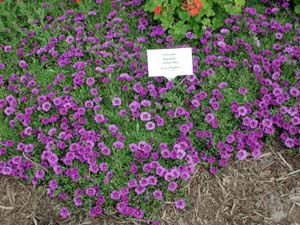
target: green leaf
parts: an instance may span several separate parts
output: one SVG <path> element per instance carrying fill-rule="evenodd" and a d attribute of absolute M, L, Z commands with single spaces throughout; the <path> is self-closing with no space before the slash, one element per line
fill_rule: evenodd
<path fill-rule="evenodd" d="M 177 0 L 172 0 L 170 1 L 170 5 L 171 5 L 175 8 L 176 8 L 181 5 L 181 2 Z"/>
<path fill-rule="evenodd" d="M 170 14 L 168 11 L 166 11 L 162 13 L 161 17 L 162 25 L 165 29 L 169 29 L 172 25 L 174 21 L 174 17 L 171 15 Z"/>
<path fill-rule="evenodd" d="M 300 12 L 300 5 L 297 5 L 295 8 L 295 13 L 299 14 Z"/>
<path fill-rule="evenodd" d="M 173 27 L 174 31 L 175 29 L 175 34 L 185 34 L 187 32 L 188 28 L 188 26 L 183 23 L 185 22 L 181 21 L 178 21 Z"/>
<path fill-rule="evenodd" d="M 212 5 L 208 4 L 207 5 L 205 4 L 202 9 L 201 13 L 199 13 L 208 17 L 215 16 L 215 13 L 212 7 Z"/>
<path fill-rule="evenodd" d="M 238 5 L 236 6 L 241 7 L 245 5 L 245 0 L 235 0 L 235 5 Z"/>
<path fill-rule="evenodd" d="M 211 20 L 208 18 L 204 18 L 202 21 L 202 23 L 203 25 L 211 27 Z"/>
<path fill-rule="evenodd" d="M 212 27 L 214 30 L 222 26 L 223 24 L 223 17 L 215 17 L 214 19 L 213 17 L 212 23 Z"/>
<path fill-rule="evenodd" d="M 180 9 L 179 11 L 178 9 L 178 15 L 181 20 L 185 21 L 189 21 L 191 17 L 189 13 L 186 11 Z"/>
<path fill-rule="evenodd" d="M 199 27 L 193 26 L 193 33 L 194 33 L 196 38 L 200 38 L 204 33 L 205 30 L 203 28 Z"/>
<path fill-rule="evenodd" d="M 241 8 L 237 6 L 233 6 L 229 4 L 225 4 L 224 7 L 226 12 L 232 15 L 240 14 L 241 12 Z"/>

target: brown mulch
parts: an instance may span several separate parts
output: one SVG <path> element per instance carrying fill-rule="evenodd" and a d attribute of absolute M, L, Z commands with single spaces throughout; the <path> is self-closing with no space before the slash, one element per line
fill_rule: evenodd
<path fill-rule="evenodd" d="M 269 150 L 256 160 L 252 159 L 231 163 L 220 176 L 214 176 L 210 174 L 203 168 L 199 168 L 189 183 L 186 189 L 191 199 L 191 207 L 182 212 L 176 210 L 169 204 L 163 207 L 161 214 L 161 220 L 166 225 L 300 225 L 300 155 L 296 156 L 287 155 L 284 151 L 274 151 L 271 146 Z M 121 221 L 116 217 L 104 218 L 100 218 L 92 220 L 73 216 L 69 219 L 65 221 L 59 219 L 53 209 L 56 203 L 47 198 L 40 190 L 25 186 L 16 179 L 2 176 L 0 176 L 0 225 L 97 225 L 136 225 L 143 224 L 136 221 Z"/>

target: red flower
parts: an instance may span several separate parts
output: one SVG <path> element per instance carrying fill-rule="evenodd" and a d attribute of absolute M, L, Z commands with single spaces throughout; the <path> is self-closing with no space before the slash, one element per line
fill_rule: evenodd
<path fill-rule="evenodd" d="M 192 16 L 196 16 L 202 9 L 202 2 L 199 0 L 183 0 L 182 3 L 182 7 L 180 7 L 184 10 L 189 10 L 190 15 Z"/>
<path fill-rule="evenodd" d="M 154 10 L 154 13 L 156 16 L 160 14 L 161 10 L 162 7 L 160 6 L 156 6 Z"/>
<path fill-rule="evenodd" d="M 189 11 L 191 16 L 196 16 L 202 9 L 202 2 L 198 0 L 192 0 L 194 1 L 190 4 L 189 5 Z"/>

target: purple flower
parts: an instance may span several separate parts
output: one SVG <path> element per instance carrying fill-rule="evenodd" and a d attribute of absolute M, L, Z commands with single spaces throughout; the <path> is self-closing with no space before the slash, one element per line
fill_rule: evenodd
<path fill-rule="evenodd" d="M 211 166 L 210 169 L 210 173 L 214 175 L 218 173 L 218 171 L 219 171 L 217 167 L 213 166 Z"/>
<path fill-rule="evenodd" d="M 143 121 L 147 121 L 151 120 L 151 114 L 147 112 L 141 112 L 140 117 L 141 120 Z"/>
<path fill-rule="evenodd" d="M 275 38 L 279 40 L 281 40 L 283 38 L 283 34 L 278 32 L 276 33 L 275 34 Z"/>
<path fill-rule="evenodd" d="M 96 114 L 94 117 L 94 119 L 96 122 L 97 123 L 105 123 L 107 120 L 103 114 Z"/>
<path fill-rule="evenodd" d="M 64 219 L 68 218 L 70 215 L 71 214 L 69 210 L 67 209 L 69 208 L 64 207 L 60 209 L 59 215 Z"/>
<path fill-rule="evenodd" d="M 140 186 L 143 187 L 147 187 L 149 184 L 148 179 L 144 178 L 140 178 L 142 179 L 139 181 Z"/>
<path fill-rule="evenodd" d="M 6 69 L 5 68 L 5 64 L 1 63 L 0 64 L 0 70 Z"/>
<path fill-rule="evenodd" d="M 69 42 L 69 44 L 74 42 L 74 37 L 70 35 L 68 36 L 67 36 L 66 41 L 68 44 Z"/>
<path fill-rule="evenodd" d="M 243 106 L 239 106 L 241 107 L 238 107 L 237 111 L 238 109 L 238 116 L 245 116 L 247 113 L 247 109 Z"/>
<path fill-rule="evenodd" d="M 81 206 L 83 202 L 79 196 L 75 196 L 73 199 L 73 201 L 74 205 L 78 207 L 79 206 Z"/>
<path fill-rule="evenodd" d="M 155 123 L 150 121 L 151 122 L 147 122 L 145 126 L 147 130 L 151 130 L 150 131 L 155 129 Z"/>
<path fill-rule="evenodd" d="M 144 212 L 142 210 L 138 209 L 137 208 L 133 214 L 134 217 L 138 219 L 142 219 L 144 216 Z"/>
<path fill-rule="evenodd" d="M 186 38 L 191 39 L 195 38 L 194 37 L 194 34 L 192 32 L 188 31 L 187 33 L 186 31 Z"/>
<path fill-rule="evenodd" d="M 268 128 L 272 127 L 273 123 L 270 119 L 263 119 L 262 124 L 264 127 L 270 127 Z"/>
<path fill-rule="evenodd" d="M 58 186 L 58 182 L 54 179 L 51 179 L 48 184 L 48 185 L 51 190 L 55 190 Z"/>
<path fill-rule="evenodd" d="M 145 187 L 137 186 L 135 189 L 136 194 L 140 195 L 144 193 L 146 190 L 146 188 Z"/>
<path fill-rule="evenodd" d="M 19 62 L 19 67 L 23 69 L 28 69 L 28 66 L 26 62 L 27 61 L 21 60 Z"/>
<path fill-rule="evenodd" d="M 285 142 L 284 143 L 287 148 L 293 148 L 294 147 L 294 143 L 292 138 L 286 138 Z"/>
<path fill-rule="evenodd" d="M 120 198 L 121 197 L 119 192 L 115 190 L 113 190 L 110 195 L 111 199 L 114 200 L 119 200 Z"/>
<path fill-rule="evenodd" d="M 257 11 L 256 10 L 255 8 L 247 7 L 243 10 L 253 16 L 254 15 L 255 15 Z"/>
<path fill-rule="evenodd" d="M 152 195 L 153 195 L 153 198 L 160 200 L 162 200 L 163 196 L 162 192 L 159 190 L 155 190 Z"/>
<path fill-rule="evenodd" d="M 246 93 L 248 92 L 246 87 L 241 87 L 238 89 L 238 93 L 242 95 L 248 94 Z"/>
<path fill-rule="evenodd" d="M 107 163 L 103 162 L 99 164 L 99 167 L 100 171 L 104 172 L 108 170 L 108 166 Z"/>
<path fill-rule="evenodd" d="M 148 180 L 149 185 L 156 186 L 158 181 L 157 182 L 157 178 L 154 176 L 150 176 L 149 175 Z"/>
<path fill-rule="evenodd" d="M 113 147 L 117 149 L 123 149 L 124 147 L 124 143 L 119 141 L 117 141 L 113 143 Z"/>
<path fill-rule="evenodd" d="M 118 97 L 114 97 L 112 101 L 112 105 L 115 106 L 113 107 L 120 106 L 122 102 L 120 98 Z"/>
<path fill-rule="evenodd" d="M 212 123 L 215 118 L 214 114 L 212 113 L 208 113 L 205 117 L 205 121 L 209 123 Z"/>
<path fill-rule="evenodd" d="M 86 79 L 86 83 L 88 86 L 92 86 L 95 82 L 95 81 L 94 77 L 89 77 Z"/>
<path fill-rule="evenodd" d="M 130 188 L 134 188 L 137 187 L 137 181 L 135 179 L 131 179 L 127 182 L 127 186 Z"/>
<path fill-rule="evenodd" d="M 281 45 L 279 43 L 275 43 L 274 45 L 273 43 L 273 49 L 279 51 L 281 49 Z"/>
<path fill-rule="evenodd" d="M 170 192 L 174 192 L 177 188 L 177 183 L 175 182 L 170 182 L 168 185 L 168 189 Z"/>
<path fill-rule="evenodd" d="M 245 160 L 247 158 L 248 154 L 245 150 L 241 149 L 243 150 L 239 150 L 237 154 L 238 159 L 241 160 Z"/>
<path fill-rule="evenodd" d="M 38 179 L 40 179 L 44 177 L 45 175 L 45 171 L 41 169 L 37 170 L 35 173 L 35 177 Z"/>
<path fill-rule="evenodd" d="M 228 86 L 228 83 L 226 82 L 222 82 L 217 86 L 221 89 L 222 89 Z"/>
<path fill-rule="evenodd" d="M 6 46 L 4 46 L 4 52 L 6 52 L 6 53 L 12 50 L 12 46 L 8 45 Z"/>
<path fill-rule="evenodd" d="M 175 207 L 178 209 L 184 209 L 186 207 L 185 200 L 183 199 L 178 199 L 180 200 L 176 200 L 175 203 Z"/>
<path fill-rule="evenodd" d="M 96 194 L 96 189 L 93 187 L 87 187 L 85 191 L 86 195 L 90 197 L 93 196 L 97 195 Z"/>
<path fill-rule="evenodd" d="M 49 111 L 51 107 L 51 103 L 47 101 L 42 104 L 42 109 L 43 111 L 48 112 Z"/>
<path fill-rule="evenodd" d="M 11 167 L 5 166 L 1 168 L 1 173 L 4 175 L 11 175 L 12 171 L 14 171 L 10 168 Z"/>
<path fill-rule="evenodd" d="M 291 87 L 289 91 L 290 95 L 291 95 L 295 97 L 296 97 L 300 96 L 300 91 L 295 87 Z"/>

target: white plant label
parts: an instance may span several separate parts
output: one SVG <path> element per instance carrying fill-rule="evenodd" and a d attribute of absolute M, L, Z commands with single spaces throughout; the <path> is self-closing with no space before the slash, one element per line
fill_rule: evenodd
<path fill-rule="evenodd" d="M 193 75 L 192 51 L 191 48 L 177 48 L 173 49 L 161 49 L 147 50 L 148 70 L 149 77 L 154 77 L 163 76 L 170 80 L 174 79 L 176 76 L 183 75 Z"/>

